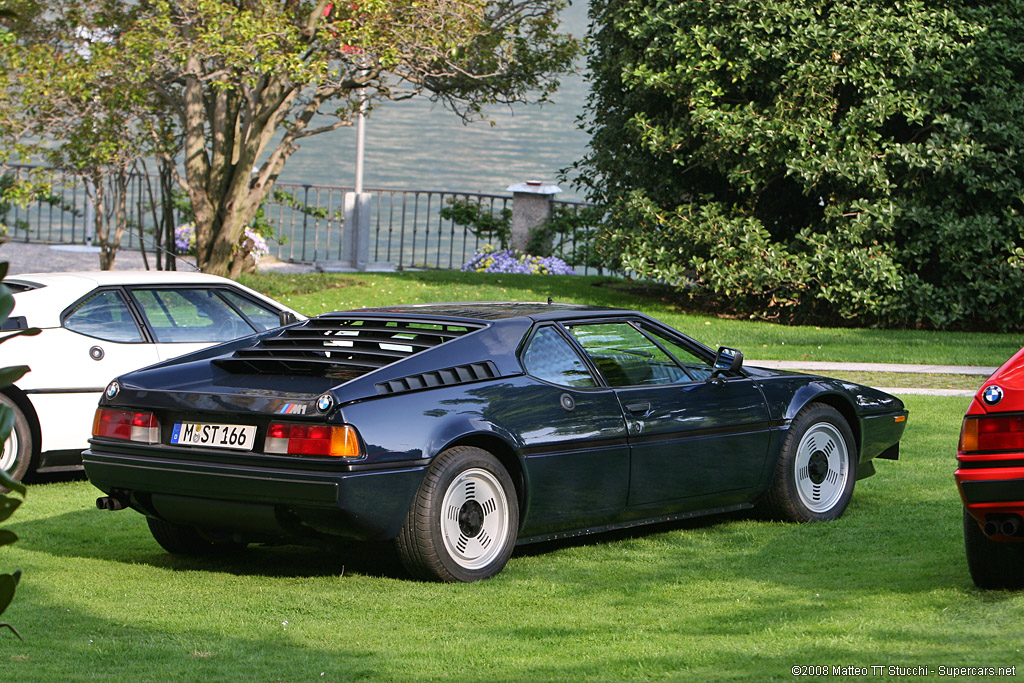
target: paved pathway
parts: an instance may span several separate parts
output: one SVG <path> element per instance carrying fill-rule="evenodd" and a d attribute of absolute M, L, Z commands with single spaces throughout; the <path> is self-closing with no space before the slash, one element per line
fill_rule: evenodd
<path fill-rule="evenodd" d="M 10 274 L 49 272 L 99 271 L 99 249 L 82 245 L 52 245 L 17 242 L 12 241 L 0 246 L 0 261 L 8 261 Z M 145 263 L 140 251 L 118 251 L 114 264 L 114 270 L 145 270 Z M 259 267 L 259 271 L 290 272 L 313 272 L 314 267 L 287 263 L 269 257 L 262 260 Z M 189 271 L 193 269 L 192 260 L 187 257 L 179 260 L 178 270 Z M 148 262 L 151 269 L 155 269 L 155 256 L 148 253 Z"/>
<path fill-rule="evenodd" d="M 98 249 L 75 245 L 51 245 L 10 242 L 0 246 L 0 261 L 9 261 L 9 274 L 36 272 L 83 271 L 99 270 Z M 995 367 L 860 363 L 834 363 L 810 361 L 772 361 L 746 360 L 747 364 L 761 367 L 826 373 L 838 371 L 859 372 L 930 373 L 988 376 L 995 371 Z M 896 394 L 918 394 L 971 397 L 975 391 L 964 390 L 879 387 L 883 391 Z M 115 259 L 114 270 L 143 270 L 145 266 L 141 253 L 133 251 L 120 251 Z M 292 272 L 312 272 L 314 267 L 286 263 L 267 258 L 260 264 L 259 271 Z M 189 269 L 187 265 L 179 264 L 181 270 Z M 150 254 L 150 266 L 153 267 L 153 258 Z"/>
<path fill-rule="evenodd" d="M 964 366 L 908 364 L 858 363 L 836 362 L 748 360 L 744 359 L 744 364 L 752 366 L 827 374 L 829 372 L 876 372 L 918 374 L 949 374 L 988 377 L 998 368 L 986 366 Z M 875 387 L 885 392 L 901 395 L 927 395 L 961 397 L 974 397 L 976 390 L 901 387 Z"/>
<path fill-rule="evenodd" d="M 776 369 L 784 369 L 826 372 L 830 371 L 859 372 L 886 372 L 916 374 L 947 374 L 989 376 L 997 369 L 996 367 L 982 366 L 921 365 L 913 364 L 892 364 L 839 362 L 746 360 L 743 362 L 762 367 Z"/>

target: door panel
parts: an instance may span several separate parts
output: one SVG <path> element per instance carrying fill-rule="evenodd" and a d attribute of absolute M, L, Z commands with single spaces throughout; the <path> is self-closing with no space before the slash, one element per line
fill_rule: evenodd
<path fill-rule="evenodd" d="M 631 459 L 628 503 L 631 508 L 753 488 L 758 483 L 765 463 L 770 436 L 767 407 L 758 386 L 741 375 L 715 377 L 706 350 L 637 319 L 577 324 L 567 327 L 606 382 L 614 389 L 628 425 Z"/>
<path fill-rule="evenodd" d="M 767 410 L 760 391 L 749 379 L 738 378 L 720 382 L 710 381 L 684 385 L 626 388 L 616 390 L 629 424 L 631 455 L 629 506 L 635 506 L 753 488 L 760 479 L 766 459 L 770 434 Z"/>

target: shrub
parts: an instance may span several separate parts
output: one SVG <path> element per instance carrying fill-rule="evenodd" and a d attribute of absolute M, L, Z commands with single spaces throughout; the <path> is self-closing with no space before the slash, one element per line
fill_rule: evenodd
<path fill-rule="evenodd" d="M 21 483 L 10 478 L 6 472 L 0 470 L 0 522 L 6 521 L 21 504 L 26 493 L 26 489 Z M 0 574 L 0 615 L 4 612 L 13 599 L 21 574 L 20 570 L 8 574 Z M 14 416 L 8 406 L 0 405 L 0 449 L 4 446 L 14 424 Z M 28 371 L 28 366 L 0 367 L 0 389 L 10 385 Z M 6 286 L 0 283 L 0 326 L 6 321 L 14 305 L 13 296 Z M 7 529 L 0 529 L 0 546 L 9 545 L 17 540 L 17 535 Z M 38 334 L 39 329 L 30 328 L 1 336 L 0 343 L 20 334 Z M 8 267 L 7 262 L 0 262 L 0 281 L 5 277 Z M 6 627 L 20 638 L 22 637 L 10 623 L 0 623 L 0 627 Z M 21 495 L 21 500 L 8 494 L 11 490 Z"/>
<path fill-rule="evenodd" d="M 818 4 L 786 0 L 725 0 L 713 3 L 647 3 L 640 0 L 593 0 L 590 56 L 593 88 L 588 110 L 592 132 L 591 154 L 578 165 L 580 183 L 593 203 L 605 206 L 608 213 L 603 243 L 635 274 L 713 293 L 737 311 L 766 317 L 942 328 L 1024 329 L 1024 165 L 1024 0 L 995 3 L 945 2 L 866 3 L 852 0 Z"/>

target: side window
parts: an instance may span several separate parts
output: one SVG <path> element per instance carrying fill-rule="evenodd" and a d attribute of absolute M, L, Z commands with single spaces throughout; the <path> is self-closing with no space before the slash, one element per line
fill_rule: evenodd
<path fill-rule="evenodd" d="M 630 324 L 620 323 L 588 324 L 569 327 L 607 381 L 612 386 L 628 386 L 653 385 L 690 382 L 690 378 L 677 363 L 651 340 Z"/>
<path fill-rule="evenodd" d="M 131 314 L 127 304 L 119 292 L 111 290 L 98 292 L 98 293 L 82 302 L 64 318 L 63 325 L 66 329 L 91 337 L 114 342 L 143 342 L 144 338 Z"/>
<path fill-rule="evenodd" d="M 644 331 L 655 337 L 675 358 L 682 366 L 686 373 L 695 381 L 703 381 L 710 378 L 713 370 L 711 363 L 703 358 L 696 355 L 690 350 L 680 345 L 668 337 L 645 326 Z"/>
<path fill-rule="evenodd" d="M 549 326 L 538 329 L 522 354 L 522 363 L 527 373 L 537 378 L 559 385 L 575 387 L 595 387 L 596 383 L 584 363 L 569 344 L 554 328 Z"/>
<path fill-rule="evenodd" d="M 229 290 L 219 290 L 220 294 L 241 311 L 259 331 L 263 331 L 280 327 L 280 317 L 278 311 L 257 303 Z"/>
<path fill-rule="evenodd" d="M 132 294 L 141 307 L 158 343 L 205 342 L 227 341 L 254 333 L 254 329 L 212 290 L 204 289 L 133 289 Z"/>

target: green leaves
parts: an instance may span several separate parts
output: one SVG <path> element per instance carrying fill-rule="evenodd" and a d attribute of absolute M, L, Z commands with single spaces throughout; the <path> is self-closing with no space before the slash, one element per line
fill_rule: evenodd
<path fill-rule="evenodd" d="M 736 312 L 771 317 L 939 327 L 1024 329 L 1024 276 L 1016 250 L 1024 246 L 1024 165 L 1024 4 L 1022 0 L 998 4 L 846 1 L 821 5 L 785 0 L 661 3 L 593 0 L 590 64 L 595 79 L 588 109 L 593 129 L 592 153 L 579 165 L 591 200 L 609 208 L 609 238 L 620 246 L 624 261 L 641 274 L 722 295 Z"/>
<path fill-rule="evenodd" d="M 10 574 L 0 574 L 0 615 L 13 600 L 15 590 L 21 574 L 20 570 Z M 2 449 L 14 424 L 14 414 L 6 405 L 0 405 L 0 447 Z M 6 521 L 24 501 L 0 492 L 0 522 Z M 14 305 L 13 296 L 7 287 L 0 283 L 0 325 L 5 322 Z M 26 365 L 6 368 L 0 368 L 0 388 L 6 387 L 29 370 Z M 4 471 L 0 470 L 0 491 L 14 491 L 25 497 L 26 489 L 21 483 L 14 480 Z M 18 539 L 12 531 L 0 529 L 0 547 L 13 543 Z M 8 269 L 8 262 L 0 262 L 0 281 L 5 277 Z M 14 627 L 6 623 L 0 623 L 0 627 L 8 628 L 21 640 L 21 636 Z"/>

